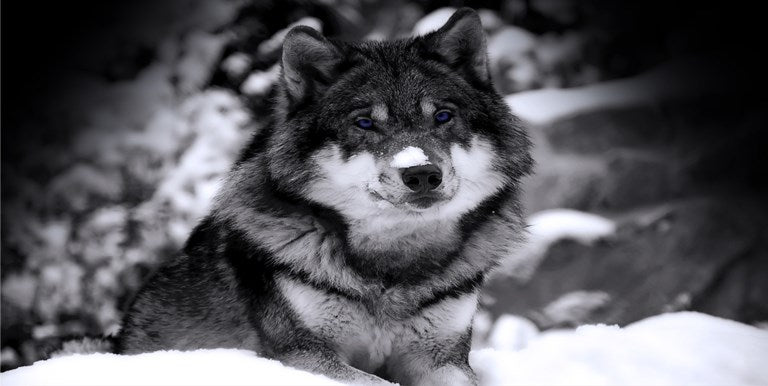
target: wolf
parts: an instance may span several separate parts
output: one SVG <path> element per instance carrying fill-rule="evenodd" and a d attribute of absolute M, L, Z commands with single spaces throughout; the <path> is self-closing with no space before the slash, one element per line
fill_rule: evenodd
<path fill-rule="evenodd" d="M 164 262 L 139 291 L 125 316 L 116 351 L 126 354 L 168 349 L 233 348 L 248 349 L 291 366 L 355 384 L 474 385 L 478 381 L 468 362 L 472 320 L 478 305 L 478 292 L 489 271 L 523 240 L 524 226 L 519 203 L 520 181 L 531 169 L 530 142 L 526 132 L 493 87 L 489 74 L 484 31 L 476 12 L 467 8 L 458 10 L 440 29 L 422 36 L 393 41 L 344 42 L 327 39 L 315 30 L 301 25 L 290 30 L 283 43 L 281 71 L 271 123 L 254 135 L 227 177 L 208 215 L 195 227 L 181 252 Z"/>

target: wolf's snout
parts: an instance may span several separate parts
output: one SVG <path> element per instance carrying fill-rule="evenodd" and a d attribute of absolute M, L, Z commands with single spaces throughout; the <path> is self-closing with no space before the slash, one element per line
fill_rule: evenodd
<path fill-rule="evenodd" d="M 430 164 L 406 168 L 402 173 L 402 180 L 405 185 L 413 191 L 417 193 L 424 193 L 435 189 L 442 183 L 442 171 L 436 166 Z"/>

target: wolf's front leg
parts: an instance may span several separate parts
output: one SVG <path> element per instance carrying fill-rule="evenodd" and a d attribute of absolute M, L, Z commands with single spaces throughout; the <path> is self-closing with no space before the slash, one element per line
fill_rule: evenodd
<path fill-rule="evenodd" d="M 477 377 L 468 365 L 447 365 L 434 369 L 424 374 L 417 380 L 415 384 L 428 386 L 447 385 L 458 385 L 477 386 L 478 384 Z"/>
<path fill-rule="evenodd" d="M 342 361 L 332 350 L 322 349 L 318 350 L 300 350 L 291 352 L 281 355 L 277 358 L 286 365 L 296 368 L 314 373 L 323 375 L 329 378 L 349 384 L 362 385 L 391 386 L 393 384 L 381 378 L 369 373 L 357 369 Z"/>
<path fill-rule="evenodd" d="M 464 334 L 450 338 L 444 337 L 443 339 L 433 336 L 420 342 L 414 342 L 411 346 L 409 352 L 401 356 L 391 369 L 396 381 L 406 385 L 432 386 L 449 385 L 476 386 L 478 382 L 476 376 L 468 363 L 468 356 L 470 344 L 470 333 L 468 329 Z"/>
<path fill-rule="evenodd" d="M 423 310 L 406 324 L 404 331 L 409 331 L 400 343 L 396 357 L 388 365 L 388 370 L 394 380 L 406 385 L 477 385 L 477 378 L 468 363 L 471 338 L 471 323 L 477 307 L 477 293 L 469 293 L 459 297 L 446 299 Z"/>

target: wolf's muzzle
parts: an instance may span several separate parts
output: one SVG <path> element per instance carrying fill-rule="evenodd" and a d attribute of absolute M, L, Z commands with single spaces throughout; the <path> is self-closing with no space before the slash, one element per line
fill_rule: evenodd
<path fill-rule="evenodd" d="M 425 193 L 435 189 L 442 183 L 442 172 L 437 166 L 430 164 L 428 165 L 424 165 L 411 167 L 404 169 L 401 176 L 403 182 L 408 188 L 417 193 Z"/>

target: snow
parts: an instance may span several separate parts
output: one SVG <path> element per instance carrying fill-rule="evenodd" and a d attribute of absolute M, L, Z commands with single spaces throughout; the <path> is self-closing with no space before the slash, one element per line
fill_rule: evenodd
<path fill-rule="evenodd" d="M 588 244 L 599 238 L 605 237 L 615 232 L 616 226 L 614 222 L 603 217 L 594 214 L 568 209 L 549 209 L 531 215 L 528 219 L 530 238 L 535 242 L 548 244 L 563 238 L 574 239 L 583 243 Z"/>
<path fill-rule="evenodd" d="M 295 385 L 335 385 L 340 384 L 325 377 L 286 367 L 277 361 L 256 357 L 255 353 L 249 351 L 228 349 L 213 349 L 188 352 L 164 351 L 128 356 L 107 354 L 71 355 L 37 362 L 33 365 L 5 372 L 0 379 L 3 386 L 48 385 L 77 385 L 81 386 L 94 385 L 102 386 L 117 385 Z"/>
<path fill-rule="evenodd" d="M 532 124 L 547 124 L 572 115 L 602 109 L 617 108 L 657 104 L 664 101 L 699 95 L 719 89 L 713 86 L 708 88 L 699 80 L 708 78 L 708 74 L 717 72 L 714 67 L 691 66 L 688 62 L 682 60 L 662 65 L 644 74 L 624 79 L 609 81 L 572 89 L 543 89 L 518 93 L 507 96 L 505 99 L 515 115 Z"/>
<path fill-rule="evenodd" d="M 616 225 L 614 221 L 598 215 L 570 209 L 559 208 L 540 211 L 528 217 L 528 239 L 526 244 L 517 252 L 504 261 L 498 271 L 499 273 L 524 279 L 529 277 L 534 271 L 543 256 L 553 242 L 563 239 L 572 239 L 584 244 L 590 244 L 597 240 L 612 235 L 616 230 Z"/>
<path fill-rule="evenodd" d="M 496 350 L 518 351 L 524 348 L 534 339 L 539 335 L 539 331 L 535 324 L 529 320 L 520 316 L 510 315 L 502 315 L 497 320 L 489 334 L 487 343 L 492 348 Z"/>
<path fill-rule="evenodd" d="M 569 385 L 759 385 L 768 383 L 768 370 L 764 362 L 768 355 L 768 332 L 751 326 L 698 313 L 684 312 L 655 316 L 622 328 L 602 325 L 583 326 L 575 330 L 557 330 L 546 332 L 530 341 L 524 349 L 517 351 L 488 348 L 473 351 L 470 356 L 470 363 L 477 373 L 482 386 L 530 384 Z"/>
<path fill-rule="evenodd" d="M 243 83 L 240 88 L 241 92 L 247 95 L 254 96 L 264 96 L 269 92 L 274 84 L 279 80 L 280 68 L 279 64 L 276 64 L 264 71 L 257 71 L 250 74 Z"/>
<path fill-rule="evenodd" d="M 768 331 L 732 321 L 694 312 L 681 312 L 654 316 L 625 327 L 598 325 L 583 326 L 573 330 L 553 330 L 541 333 L 526 319 L 509 315 L 501 316 L 494 326 L 484 347 L 478 347 L 470 353 L 470 364 L 478 375 L 481 386 L 530 384 L 565 385 L 679 385 L 717 384 L 763 385 L 768 383 L 768 369 L 764 362 L 768 355 Z M 287 367 L 276 361 L 257 357 L 253 352 L 233 349 L 216 349 L 189 352 L 165 351 L 129 356 L 110 354 L 73 355 L 51 359 L 2 373 L 0 380 L 4 386 L 27 385 L 205 385 L 215 384 L 238 385 L 328 385 L 339 384 L 327 378 Z"/>
<path fill-rule="evenodd" d="M 543 310 L 537 315 L 537 320 L 548 325 L 554 326 L 563 325 L 578 325 L 589 318 L 593 311 L 597 310 L 608 304 L 611 300 L 611 296 L 607 293 L 602 291 L 587 291 L 581 290 L 566 293 L 545 306 Z"/>
<path fill-rule="evenodd" d="M 231 77 L 236 77 L 241 75 L 247 71 L 251 65 L 251 60 L 249 56 L 243 53 L 234 53 L 226 58 L 221 65 L 222 69 Z"/>
<path fill-rule="evenodd" d="M 511 61 L 519 61 L 521 57 L 530 54 L 536 48 L 537 40 L 536 36 L 524 29 L 512 26 L 506 26 L 488 39 L 488 56 L 490 62 L 496 63 L 505 58 Z"/>
<path fill-rule="evenodd" d="M 426 15 L 416 23 L 413 29 L 413 35 L 417 36 L 420 35 L 424 35 L 428 33 L 439 29 L 447 22 L 456 10 L 456 8 L 448 7 L 440 8 Z"/>
<path fill-rule="evenodd" d="M 196 31 L 187 36 L 184 40 L 183 45 L 183 54 L 176 67 L 177 89 L 184 94 L 190 94 L 203 88 L 208 80 L 213 70 L 227 41 L 225 35 L 218 36 L 210 34 L 204 32 Z"/>
<path fill-rule="evenodd" d="M 393 156 L 393 159 L 389 165 L 394 168 L 405 168 L 422 165 L 426 165 L 430 164 L 427 157 L 421 148 L 409 146 Z"/>
<path fill-rule="evenodd" d="M 478 16 L 480 17 L 483 28 L 487 31 L 495 31 L 504 26 L 504 22 L 495 11 L 488 9 L 477 9 Z"/>
<path fill-rule="evenodd" d="M 282 44 L 285 37 L 292 28 L 301 25 L 310 27 L 322 33 L 322 21 L 313 17 L 304 17 L 277 32 L 269 39 L 263 42 L 258 46 L 257 51 L 259 56 L 264 57 L 277 54 L 282 48 Z"/>
<path fill-rule="evenodd" d="M 186 123 L 194 135 L 184 153 L 179 156 L 177 164 L 160 182 L 151 200 L 142 204 L 138 210 L 145 213 L 148 217 L 155 217 L 159 210 L 166 205 L 173 209 L 173 213 L 183 215 L 176 232 L 172 232 L 171 236 L 180 243 L 184 241 L 194 223 L 206 213 L 212 199 L 222 182 L 223 177 L 229 170 L 238 150 L 249 133 L 242 129 L 247 125 L 249 118 L 237 96 L 228 91 L 212 89 L 186 99 L 180 107 L 181 114 L 187 119 Z"/>

